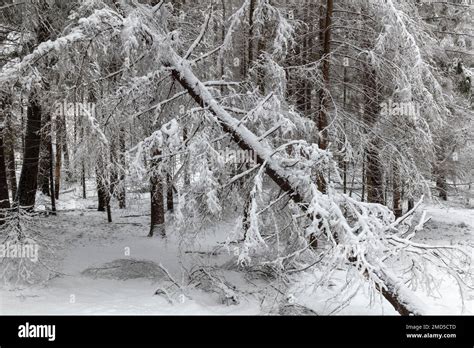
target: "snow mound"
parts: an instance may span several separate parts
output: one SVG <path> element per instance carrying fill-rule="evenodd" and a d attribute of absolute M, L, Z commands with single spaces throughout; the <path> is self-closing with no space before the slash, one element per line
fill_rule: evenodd
<path fill-rule="evenodd" d="M 278 315 L 291 316 L 317 316 L 318 314 L 314 311 L 304 306 L 296 304 L 286 304 L 288 305 L 283 305 L 279 307 Z"/>
<path fill-rule="evenodd" d="M 84 275 L 93 278 L 101 278 L 121 280 L 125 280 L 142 278 L 151 279 L 162 279 L 165 275 L 161 268 L 155 262 L 142 260 L 128 259 L 118 259 L 96 268 L 88 268 L 81 273 Z"/>

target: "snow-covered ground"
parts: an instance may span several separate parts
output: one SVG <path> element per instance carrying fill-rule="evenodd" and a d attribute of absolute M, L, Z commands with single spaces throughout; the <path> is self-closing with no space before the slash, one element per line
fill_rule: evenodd
<path fill-rule="evenodd" d="M 159 237 L 147 238 L 148 229 L 147 200 L 136 201 L 125 211 L 114 210 L 114 223 L 107 223 L 105 213 L 96 212 L 94 198 L 85 200 L 77 198 L 78 192 L 71 191 L 63 195 L 58 203 L 59 215 L 40 218 L 37 227 L 57 239 L 55 270 L 59 272 L 46 282 L 17 290 L 0 288 L 0 314 L 78 314 L 82 315 L 117 314 L 170 314 L 174 315 L 217 314 L 247 315 L 262 314 L 288 314 L 303 313 L 332 314 L 339 304 L 328 300 L 336 294 L 344 281 L 344 272 L 334 279 L 330 287 L 320 288 L 311 285 L 311 272 L 301 276 L 301 282 L 285 289 L 276 278 L 271 280 L 244 272 L 234 265 L 232 253 L 223 246 L 234 223 L 230 221 L 212 225 L 188 242 L 169 230 L 166 239 Z M 440 243 L 473 247 L 474 225 L 474 210 L 453 203 L 448 205 L 427 204 L 422 207 L 431 219 L 417 236 L 416 241 L 435 244 Z M 465 299 L 465 307 L 463 313 L 459 293 L 453 279 L 439 279 L 439 290 L 430 296 L 416 291 L 429 307 L 432 314 L 474 314 L 474 301 L 472 291 Z M 154 276 L 121 280 L 100 276 L 93 277 L 84 270 L 104 270 L 108 264 L 117 260 L 139 262 L 146 260 L 162 266 Z M 375 299 L 371 307 L 367 290 L 362 286 L 355 297 L 336 313 L 348 315 L 380 314 L 397 315 L 394 310 L 385 300 Z M 223 291 L 210 291 L 205 281 L 189 283 L 186 275 L 199 268 L 210 269 L 224 281 Z"/>

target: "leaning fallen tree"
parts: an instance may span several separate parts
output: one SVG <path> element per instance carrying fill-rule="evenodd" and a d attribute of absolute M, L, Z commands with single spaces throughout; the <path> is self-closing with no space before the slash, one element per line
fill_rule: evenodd
<path fill-rule="evenodd" d="M 426 314 L 421 300 L 398 279 L 379 258 L 365 251 L 361 251 L 359 247 L 361 233 L 361 224 L 355 227 L 349 225 L 341 209 L 334 204 L 330 205 L 338 217 L 343 228 L 335 232 L 314 207 L 314 203 L 319 199 L 328 201 L 328 197 L 316 190 L 314 186 L 297 176 L 280 162 L 277 152 L 251 131 L 239 120 L 231 116 L 215 99 L 203 83 L 196 77 L 187 61 L 179 56 L 170 46 L 163 49 L 162 63 L 170 70 L 172 75 L 200 106 L 209 110 L 226 133 L 230 134 L 232 138 L 241 149 L 254 152 L 259 165 L 263 166 L 266 173 L 301 209 L 318 221 L 316 226 L 323 227 L 336 247 L 340 246 L 341 241 L 344 242 L 346 260 L 360 271 L 366 279 L 374 283 L 374 286 L 393 307 L 402 315 L 421 315 Z M 342 205 L 352 200 L 344 195 L 340 195 Z M 382 230 L 387 228 L 381 225 Z M 353 212 L 356 216 L 359 212 Z M 403 244 L 404 240 L 398 241 Z"/>

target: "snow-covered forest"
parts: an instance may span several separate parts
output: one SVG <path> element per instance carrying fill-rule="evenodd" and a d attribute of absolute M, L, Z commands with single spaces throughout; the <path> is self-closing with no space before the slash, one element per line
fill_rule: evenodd
<path fill-rule="evenodd" d="M 388 0 L 0 0 L 0 314 L 254 314 L 303 315 L 368 314 L 385 315 L 474 314 L 474 219 L 473 6 L 470 1 Z"/>

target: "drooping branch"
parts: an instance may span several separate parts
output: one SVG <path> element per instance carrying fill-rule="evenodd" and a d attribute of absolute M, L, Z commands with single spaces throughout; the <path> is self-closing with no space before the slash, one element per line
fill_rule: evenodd
<path fill-rule="evenodd" d="M 256 156 L 257 163 L 264 166 L 266 174 L 296 203 L 304 210 L 309 209 L 311 197 L 309 188 L 295 178 L 289 170 L 284 169 L 278 161 L 273 156 L 276 151 L 259 141 L 260 138 L 253 133 L 238 120 L 233 117 L 218 104 L 204 84 L 194 75 L 187 62 L 176 54 L 171 47 L 166 47 L 167 54 L 162 57 L 163 64 L 171 70 L 172 75 L 201 107 L 205 107 L 215 116 L 216 120 L 221 126 L 224 132 L 228 133 L 239 147 L 243 150 L 252 151 Z M 418 300 L 405 285 L 385 270 L 377 272 L 376 276 L 379 281 L 376 288 L 401 315 L 421 315 L 425 313 L 418 304 Z M 349 263 L 356 264 L 358 260 L 353 258 L 348 258 Z"/>

